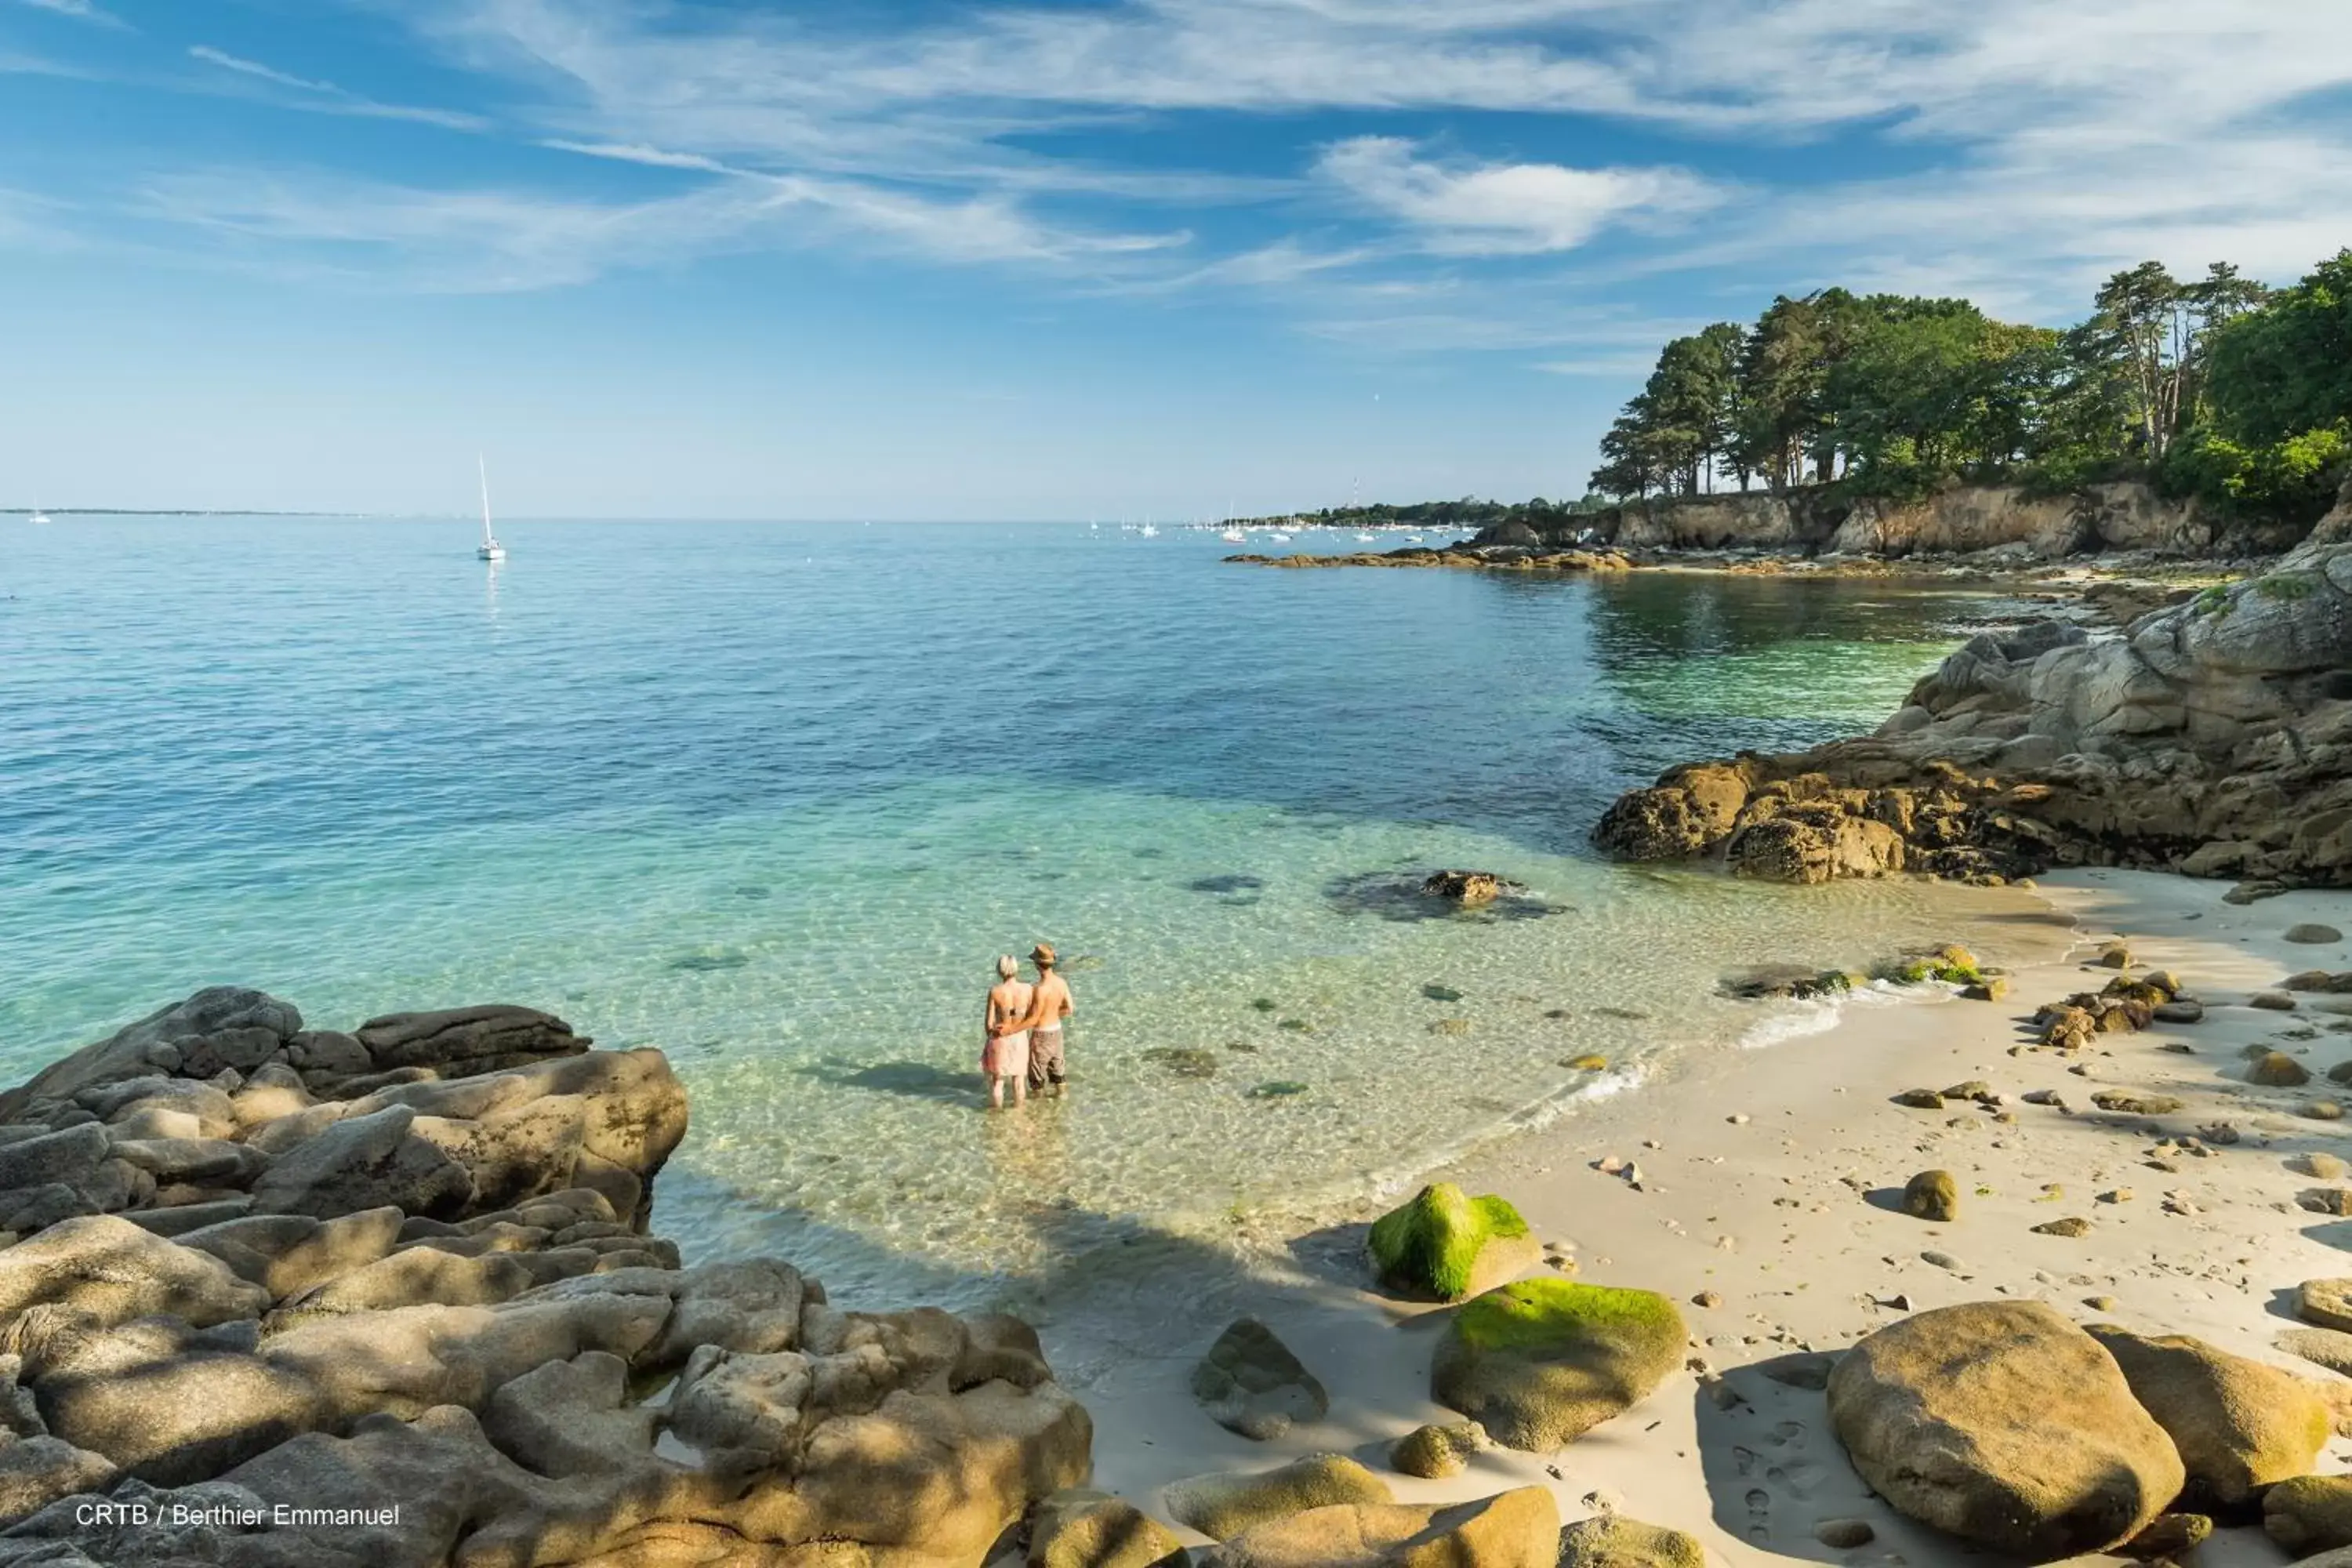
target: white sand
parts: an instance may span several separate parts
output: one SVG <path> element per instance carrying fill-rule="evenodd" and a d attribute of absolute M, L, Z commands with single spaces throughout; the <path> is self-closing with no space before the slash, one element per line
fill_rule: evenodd
<path fill-rule="evenodd" d="M 1801 1349 L 1835 1349 L 1900 1315 L 1898 1293 L 1916 1310 L 2000 1295 L 2044 1300 L 2084 1321 L 2105 1317 L 2145 1331 L 2187 1331 L 2330 1383 L 2344 1381 L 2272 1348 L 2288 1318 L 2283 1293 L 2307 1278 L 2352 1273 L 2352 1224 L 2299 1209 L 2295 1194 L 2320 1184 L 2286 1167 L 2287 1156 L 2321 1149 L 2352 1157 L 2352 1123 L 2305 1120 L 2299 1108 L 2336 1090 L 2324 1071 L 2352 1055 L 2352 1020 L 2307 995 L 2293 1015 L 2249 1009 L 2244 1000 L 2298 969 L 2352 969 L 2352 945 L 2303 946 L 2281 939 L 2299 921 L 2352 928 L 2352 894 L 2303 892 L 2237 908 L 2221 902 L 2224 885 L 2143 873 L 2082 871 L 2050 878 L 2044 891 L 2092 939 L 2126 935 L 2141 966 L 2172 968 L 2209 1009 L 2201 1023 L 2101 1037 L 2082 1077 L 2054 1052 L 2011 1054 L 2034 1007 L 2113 977 L 2069 961 L 2019 971 L 2004 1004 L 1949 1000 L 1849 1008 L 1835 1028 L 1756 1049 L 1694 1056 L 1669 1077 L 1459 1163 L 1442 1176 L 1514 1201 L 1542 1239 L 1571 1246 L 1582 1280 L 1663 1290 L 1683 1304 L 1693 1347 L 1748 1403 L 1725 1412 L 1688 1373 L 1557 1455 L 1488 1454 L 1451 1481 L 1423 1482 L 1388 1471 L 1388 1444 L 1423 1422 L 1458 1419 L 1428 1398 L 1428 1365 L 1444 1309 L 1397 1303 L 1369 1289 L 1353 1227 L 1297 1238 L 1241 1269 L 1199 1255 L 1139 1266 L 1122 1300 L 1108 1286 L 1046 1329 L 1047 1351 L 1097 1417 L 1097 1483 L 1165 1516 L 1158 1489 L 1201 1471 L 1265 1468 L 1314 1451 L 1352 1451 L 1411 1500 L 1462 1500 L 1530 1481 L 1551 1486 L 1569 1521 L 1603 1507 L 1696 1533 L 1717 1561 L 1961 1562 L 1960 1543 L 1908 1523 L 1868 1497 L 1828 1428 L 1822 1394 L 1786 1387 L 1745 1366 Z M 1331 1391 L 1328 1418 L 1256 1444 L 1213 1425 L 1188 1396 L 1190 1367 L 1228 1321 L 1245 1310 L 1266 1320 Z M 2243 1141 L 2168 1173 L 2149 1167 L 2148 1118 L 2095 1111 L 2089 1096 L 2103 1088 L 2160 1091 L 2188 1103 L 2160 1123 L 2172 1135 L 2229 1121 Z M 1928 1167 L 1951 1170 L 1964 1193 L 1957 1223 L 1930 1225 L 1887 1206 L 1893 1189 Z M 2010 1099 L 2014 1124 L 1969 1106 L 1919 1111 L 1889 1103 L 1895 1092 L 1981 1079 Z M 2243 1046 L 2274 1040 L 2315 1074 L 2303 1091 L 2249 1088 Z M 2222 1531 L 2198 1559 L 2219 1568 L 2287 1560 L 2255 1530 Z M 1878 1540 L 1843 1553 L 1815 1543 L 1813 1524 L 1838 1516 L 1869 1520 Z M 2030 1226 L 2065 1215 L 2093 1222 L 2079 1240 L 2035 1235 Z M 1643 1189 L 1591 1168 L 1611 1153 L 1639 1162 Z M 2058 1090 L 2072 1111 L 2017 1102 L 2033 1089 Z M 2352 1468 L 2352 1446 L 2336 1444 L 2319 1468 Z M 2166 1194 L 2183 1194 L 2196 1213 L 2166 1212 Z M 1713 1309 L 1689 1304 L 1704 1289 L 1723 1298 Z"/>

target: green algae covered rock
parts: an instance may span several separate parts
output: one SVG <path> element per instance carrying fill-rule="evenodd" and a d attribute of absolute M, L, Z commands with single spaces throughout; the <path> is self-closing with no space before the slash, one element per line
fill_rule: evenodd
<path fill-rule="evenodd" d="M 1654 1292 L 1544 1279 L 1519 1281 L 1479 1295 L 1455 1312 L 1433 1357 L 1431 1390 L 1435 1400 L 1480 1422 L 1496 1441 L 1527 1452 L 1552 1451 L 1648 1396 L 1680 1363 L 1686 1336 L 1683 1320 L 1671 1300 Z"/>
<path fill-rule="evenodd" d="M 1472 1198 L 1453 1183 L 1439 1183 L 1424 1187 L 1403 1205 L 1380 1218 L 1371 1226 L 1368 1247 L 1378 1279 L 1390 1289 L 1444 1300 L 1461 1300 L 1507 1281 L 1538 1263 L 1540 1249 L 1521 1215 L 1508 1201 L 1492 1194 Z"/>
<path fill-rule="evenodd" d="M 1899 984 L 1916 984 L 1933 981 L 1959 985 L 1980 984 L 1985 978 L 1978 960 L 1969 950 L 1958 944 L 1946 944 L 1940 947 L 1910 951 L 1879 969 L 1879 977 Z"/>

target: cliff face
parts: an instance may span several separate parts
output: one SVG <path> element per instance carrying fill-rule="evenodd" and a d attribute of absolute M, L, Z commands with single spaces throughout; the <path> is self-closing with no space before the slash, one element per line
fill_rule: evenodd
<path fill-rule="evenodd" d="M 2352 886 L 2352 544 L 2309 544 L 2269 573 L 2138 617 L 2119 636 L 2097 637 L 2055 621 L 1973 638 L 1914 689 L 1905 707 L 1872 735 L 1790 754 L 1686 765 L 1618 800 L 1593 832 L 1596 842 L 1618 858 L 1647 860 L 1719 857 L 1738 874 L 1803 882 L 1909 869 L 1988 881 L 2077 862 L 2133 864 L 2294 885 Z"/>
<path fill-rule="evenodd" d="M 1701 549 L 1751 547 L 1813 553 L 1955 554 L 2009 546 L 2035 560 L 2099 550 L 2144 550 L 2190 557 L 2235 542 L 2194 501 L 2166 499 L 2140 482 L 2095 485 L 2064 496 L 2038 495 L 2014 486 L 1955 486 L 1915 500 L 1840 500 L 1809 489 L 1777 495 L 1762 491 L 1633 502 L 1542 531 L 1517 524 L 1480 534 L 1477 543 L 1570 545 L 1588 529 L 1601 542 L 1623 548 Z M 2249 538 L 2244 544 L 2261 549 L 2265 542 Z M 2277 540 L 2267 548 L 2282 549 L 2292 540 Z"/>

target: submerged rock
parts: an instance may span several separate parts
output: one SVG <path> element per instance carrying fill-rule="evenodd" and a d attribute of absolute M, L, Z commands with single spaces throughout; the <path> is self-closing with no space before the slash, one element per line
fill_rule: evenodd
<path fill-rule="evenodd" d="M 1490 902 L 1506 893 L 1523 890 L 1520 884 L 1512 882 L 1491 872 L 1474 870 L 1443 870 L 1430 874 L 1421 884 L 1420 891 L 1425 897 L 1445 900 L 1465 907 L 1474 907 Z"/>

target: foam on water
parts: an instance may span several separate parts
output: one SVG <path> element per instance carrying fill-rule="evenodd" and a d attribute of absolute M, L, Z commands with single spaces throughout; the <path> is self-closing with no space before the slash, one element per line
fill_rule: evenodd
<path fill-rule="evenodd" d="M 977 1303 L 1231 1227 L 1237 1217 L 1398 1189 L 1445 1153 L 1637 1087 L 1676 1053 L 1764 1043 L 1834 1015 L 1722 998 L 1718 977 L 1750 963 L 1864 966 L 1905 944 L 1956 940 L 2015 963 L 2059 940 L 2024 895 L 1895 882 L 1797 890 L 1596 862 L 1581 836 L 1613 792 L 1690 754 L 1804 744 L 1881 711 L 1975 619 L 2005 610 L 1982 599 L 1714 577 L 1544 583 L 1454 573 L 1272 573 L 1219 565 L 1205 540 L 1087 539 L 1084 531 L 513 525 L 507 569 L 482 574 L 465 534 L 414 525 L 123 521 L 14 531 L 1 612 L 0 1067 L 16 1074 L 205 983 L 261 984 L 331 1026 L 390 1009 L 505 999 L 550 1006 L 608 1046 L 660 1045 L 690 1089 L 694 1129 L 662 1180 L 658 1223 L 698 1256 L 778 1250 L 860 1297 Z M 979 1113 L 979 1013 L 993 958 L 1046 938 L 1071 960 L 1073 1098 L 997 1117 Z M 1528 887 L 1493 909 L 1456 915 L 1410 896 L 1421 874 L 1442 866 L 1493 868 Z M 1006 607 L 1044 597 L 1055 614 L 1008 625 Z"/>

